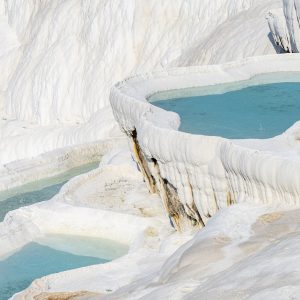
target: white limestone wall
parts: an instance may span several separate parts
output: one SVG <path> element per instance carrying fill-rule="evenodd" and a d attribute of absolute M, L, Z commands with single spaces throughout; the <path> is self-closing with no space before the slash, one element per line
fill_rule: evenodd
<path fill-rule="evenodd" d="M 265 17 L 270 10 L 282 9 L 282 0 L 265 0 L 263 1 L 255 1 L 248 9 L 230 17 L 226 22 L 223 22 L 216 26 L 208 36 L 204 36 L 193 42 L 187 48 L 183 49 L 181 55 L 170 64 L 174 67 L 182 67 L 194 65 L 215 64 L 219 64 L 235 60 L 240 60 L 246 57 L 270 54 L 274 54 L 278 52 L 276 47 L 269 38 L 270 30 L 266 21 Z"/>
<path fill-rule="evenodd" d="M 183 48 L 202 37 L 209 35 L 213 28 L 235 15 L 255 5 L 257 1 L 251 0 L 207 0 L 197 1 L 167 0 L 163 2 L 156 0 L 147 1 L 125 0 L 50 0 L 39 1 L 31 0 L 1 0 L 9 26 L 18 39 L 21 54 L 15 65 L 13 74 L 7 85 L 6 96 L 4 100 L 4 113 L 10 117 L 45 125 L 69 122 L 85 122 L 96 112 L 109 104 L 108 98 L 111 85 L 134 72 L 147 71 L 161 67 L 179 55 Z"/>
<path fill-rule="evenodd" d="M 93 162 L 100 161 L 103 155 L 110 151 L 115 147 L 119 147 L 127 143 L 122 137 L 118 139 L 110 139 L 68 147 L 58 149 L 41 154 L 33 158 L 14 161 L 0 166 L 0 191 L 11 189 L 16 187 L 43 179 L 58 175 L 71 169 L 79 166 Z"/>
<path fill-rule="evenodd" d="M 123 131 L 131 138 L 133 130 L 137 131 L 137 142 L 143 155 L 146 159 L 150 172 L 155 179 L 156 188 L 165 203 L 166 194 L 161 183 L 160 177 L 173 187 L 185 212 L 180 222 L 184 223 L 184 219 L 196 219 L 199 224 L 206 223 L 209 217 L 215 214 L 218 209 L 234 203 L 247 201 L 263 203 L 272 203 L 280 205 L 299 205 L 300 185 L 299 135 L 300 131 L 299 122 L 281 136 L 266 140 L 235 141 L 217 137 L 193 135 L 177 131 L 179 124 L 179 118 L 175 113 L 164 111 L 148 103 L 146 98 L 156 92 L 182 88 L 202 86 L 235 81 L 246 80 L 257 74 L 284 71 L 300 71 L 300 56 L 287 54 L 278 56 L 256 57 L 222 65 L 181 68 L 160 72 L 150 73 L 125 80 L 112 88 L 110 99 L 115 117 Z M 288 147 L 290 156 L 285 154 Z M 157 161 L 159 172 L 155 166 Z M 198 213 L 201 217 L 197 220 Z"/>
<path fill-rule="evenodd" d="M 292 52 L 292 48 L 291 43 L 289 32 L 287 27 L 285 17 L 282 8 L 270 11 L 269 11 L 266 18 L 274 41 L 278 46 L 282 48 L 284 52 L 290 53 Z"/>
<path fill-rule="evenodd" d="M 300 49 L 300 0 L 282 0 L 282 8 L 272 9 L 269 11 L 266 17 L 268 22 L 268 24 L 274 40 L 285 52 L 295 53 L 299 53 Z"/>
<path fill-rule="evenodd" d="M 281 0 L 206 0 L 196 1 L 174 0 L 76 0 L 0 0 L 0 164 L 28 158 L 63 147 L 87 143 L 117 135 L 114 129 L 115 122 L 109 104 L 109 93 L 111 86 L 120 80 L 133 74 L 177 66 L 218 63 L 244 57 L 274 53 L 276 52 L 268 37 L 269 31 L 265 18 L 266 11 L 281 6 Z"/>
<path fill-rule="evenodd" d="M 287 28 L 290 36 L 292 52 L 297 53 L 300 51 L 300 24 L 299 20 L 300 14 L 300 1 L 298 0 L 283 0 L 283 10 L 286 21 Z"/>

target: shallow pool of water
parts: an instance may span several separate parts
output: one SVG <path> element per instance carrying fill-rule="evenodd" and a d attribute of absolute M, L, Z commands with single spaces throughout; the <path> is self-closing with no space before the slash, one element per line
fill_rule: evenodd
<path fill-rule="evenodd" d="M 0 259 L 0 300 L 7 300 L 14 294 L 28 287 L 33 280 L 44 276 L 50 274 L 81 267 L 97 264 L 101 264 L 126 254 L 128 250 L 127 246 L 107 240 L 95 238 L 80 237 L 59 235 L 45 236 L 44 238 L 26 245 L 26 246 L 8 257 Z"/>
<path fill-rule="evenodd" d="M 162 95 L 163 100 L 159 100 L 159 93 L 151 100 L 153 104 L 166 110 L 174 111 L 180 115 L 181 119 L 181 125 L 180 130 L 188 133 L 218 136 L 234 139 L 255 138 L 270 138 L 282 133 L 300 119 L 300 82 L 278 82 L 264 84 L 245 86 L 239 89 L 227 87 L 220 89 L 219 85 L 206 89 L 207 93 L 199 90 L 199 95 L 191 95 L 187 89 L 185 97 L 181 92 L 180 98 L 176 96 L 176 91 L 172 92 L 172 98 L 167 98 L 166 95 Z"/>
<path fill-rule="evenodd" d="M 99 162 L 95 162 L 87 164 L 72 169 L 57 176 L 41 180 L 16 188 L 8 190 L 9 191 L 0 192 L 0 223 L 4 218 L 8 211 L 14 210 L 20 207 L 27 206 L 39 202 L 50 199 L 57 194 L 63 185 L 71 178 L 76 176 L 87 172 L 98 167 Z"/>

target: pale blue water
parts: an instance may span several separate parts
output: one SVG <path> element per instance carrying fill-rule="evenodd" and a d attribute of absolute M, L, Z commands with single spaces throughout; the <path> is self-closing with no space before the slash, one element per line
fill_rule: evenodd
<path fill-rule="evenodd" d="M 7 258 L 0 258 L 0 300 L 7 300 L 14 294 L 26 288 L 35 279 L 50 274 L 81 267 L 95 264 L 104 263 L 123 255 L 128 251 L 127 246 L 103 239 L 57 235 L 55 236 L 48 236 L 36 242 L 32 242 Z M 95 162 L 74 168 L 60 175 L 31 183 L 23 186 L 0 193 L 0 222 L 3 220 L 6 213 L 14 209 L 49 199 L 59 192 L 60 188 L 71 178 L 77 175 L 90 171 L 98 166 L 100 162 Z"/>
<path fill-rule="evenodd" d="M 50 274 L 63 271 L 90 265 L 104 263 L 122 255 L 126 253 L 128 249 L 124 246 L 113 242 L 101 239 L 79 237 L 61 236 L 52 236 L 43 240 L 42 244 L 35 242 L 28 244 L 20 250 L 2 261 L 0 258 L 0 300 L 6 300 L 16 293 L 28 287 L 34 279 Z"/>
<path fill-rule="evenodd" d="M 8 211 L 14 210 L 20 207 L 27 206 L 39 202 L 50 199 L 57 194 L 63 185 L 71 178 L 77 175 L 82 174 L 96 168 L 99 164 L 99 162 L 95 162 L 87 164 L 72 169 L 57 176 L 42 180 L 3 192 L 0 192 L 0 223 L 4 218 Z"/>
<path fill-rule="evenodd" d="M 219 94 L 213 94 L 164 100 L 158 101 L 159 94 L 155 97 L 156 99 L 153 104 L 167 110 L 173 111 L 179 114 L 181 118 L 181 131 L 197 134 L 211 135 L 234 139 L 255 138 L 270 138 L 282 133 L 300 119 L 300 82 L 283 82 L 281 83 L 261 84 Z"/>

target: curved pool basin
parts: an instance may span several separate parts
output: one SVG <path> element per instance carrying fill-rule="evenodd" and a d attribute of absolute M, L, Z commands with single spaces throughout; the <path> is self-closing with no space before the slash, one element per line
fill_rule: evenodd
<path fill-rule="evenodd" d="M 98 264 L 102 264 L 126 254 L 128 250 L 127 246 L 108 240 L 97 238 L 75 236 L 59 235 L 49 235 L 30 243 L 8 257 L 0 258 L 0 300 L 7 300 L 16 293 L 21 291 L 30 285 L 33 280 L 47 275 L 72 269 Z"/>
<path fill-rule="evenodd" d="M 196 226 L 205 226 L 210 218 L 221 209 L 234 204 L 243 202 L 278 205 L 283 208 L 300 206 L 300 121 L 299 104 L 297 99 L 299 92 L 300 54 L 289 54 L 254 57 L 224 64 L 177 68 L 149 73 L 129 78 L 112 87 L 110 99 L 114 115 L 122 130 L 127 134 L 132 146 L 132 151 L 150 191 L 159 194 L 173 225 L 179 230 Z M 182 118 L 181 125 L 179 115 L 173 112 L 180 101 L 174 100 L 172 106 L 161 108 L 158 104 L 167 106 L 167 102 L 152 103 L 152 101 L 196 97 L 200 96 L 198 100 L 192 99 L 189 106 L 186 98 L 180 103 L 178 111 Z M 205 104 L 200 112 L 196 110 L 195 103 Z M 187 133 L 181 130 L 195 133 Z"/>
<path fill-rule="evenodd" d="M 98 167 L 100 161 L 96 161 L 73 168 L 68 171 L 56 176 L 51 177 L 40 180 L 15 188 L 0 192 L 0 222 L 3 221 L 5 216 L 8 212 L 16 209 L 22 207 L 50 199 L 56 195 L 64 184 L 69 180 L 74 177 L 92 170 Z"/>

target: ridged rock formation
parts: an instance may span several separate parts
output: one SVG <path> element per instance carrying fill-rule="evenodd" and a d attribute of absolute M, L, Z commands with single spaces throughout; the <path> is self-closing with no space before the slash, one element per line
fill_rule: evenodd
<path fill-rule="evenodd" d="M 150 95 L 157 92 L 183 88 L 246 80 L 257 74 L 285 71 L 300 71 L 300 60 L 299 55 L 291 54 L 252 58 L 244 61 L 222 65 L 173 69 L 168 72 L 158 72 L 135 77 L 121 82 L 112 89 L 110 99 L 115 117 L 121 128 L 129 137 L 132 147 L 133 154 L 148 186 L 150 192 L 159 194 L 172 223 L 177 229 L 182 230 L 191 226 L 203 226 L 220 209 L 235 203 L 247 202 L 256 203 L 272 203 L 291 206 L 299 205 L 300 194 L 299 135 L 299 129 L 300 123 L 297 123 L 280 136 L 265 140 L 231 140 L 218 137 L 187 134 L 179 131 L 179 119 L 177 114 L 165 111 L 150 104 L 146 99 Z"/>

